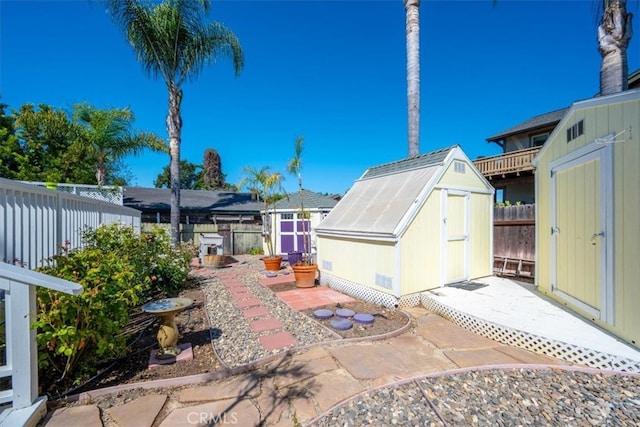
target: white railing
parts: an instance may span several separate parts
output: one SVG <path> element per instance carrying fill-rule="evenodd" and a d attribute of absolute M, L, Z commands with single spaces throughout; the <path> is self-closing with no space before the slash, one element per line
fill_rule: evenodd
<path fill-rule="evenodd" d="M 5 361 L 0 367 L 0 378 L 11 378 L 11 389 L 0 391 L 0 405 L 10 405 L 0 412 L 0 425 L 35 425 L 46 411 L 45 403 L 47 399 L 38 397 L 38 376 L 36 331 L 31 327 L 36 313 L 36 300 L 35 285 L 75 295 L 80 294 L 83 290 L 82 286 L 75 283 L 5 263 L 0 263 L 0 292 L 3 296 L 5 327 Z"/>
<path fill-rule="evenodd" d="M 103 224 L 121 223 L 132 227 L 139 232 L 141 227 L 141 215 L 139 211 L 114 204 L 0 178 L 0 308 L 4 307 L 0 320 L 5 319 L 4 343 L 4 364 L 0 364 L 0 383 L 4 384 L 6 378 L 10 378 L 10 390 L 0 389 L 0 425 L 33 425 L 45 409 L 45 399 L 37 397 L 37 356 L 36 331 L 31 328 L 36 312 L 35 286 L 41 286 L 73 294 L 81 293 L 82 288 L 77 284 L 31 271 L 42 265 L 44 260 L 57 254 L 62 245 L 73 248 L 83 246 L 82 235 L 86 227 L 95 228 Z"/>
<path fill-rule="evenodd" d="M 103 186 L 83 184 L 50 183 L 44 182 L 39 182 L 23 181 L 24 183 L 48 188 L 50 189 L 90 198 L 120 205 L 123 205 L 124 196 L 123 188 L 118 186 Z"/>
<path fill-rule="evenodd" d="M 0 260 L 10 264 L 20 265 L 31 269 L 42 266 L 42 261 L 58 253 L 61 246 L 65 245 L 71 248 L 80 247 L 82 243 L 82 232 L 88 227 L 95 228 L 102 224 L 122 223 L 140 232 L 141 214 L 137 210 L 102 201 L 63 192 L 53 191 L 45 188 L 0 178 Z"/>

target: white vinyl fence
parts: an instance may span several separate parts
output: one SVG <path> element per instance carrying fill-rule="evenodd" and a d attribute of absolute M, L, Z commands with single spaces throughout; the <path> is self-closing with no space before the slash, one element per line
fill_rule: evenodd
<path fill-rule="evenodd" d="M 132 227 L 139 232 L 141 225 L 141 214 L 137 210 L 89 198 L 0 178 L 0 261 L 33 269 L 42 265 L 42 261 L 58 253 L 61 246 L 66 244 L 71 248 L 82 246 L 82 232 L 87 227 L 95 228 L 102 224 L 121 223 Z"/>
<path fill-rule="evenodd" d="M 45 410 L 45 398 L 38 398 L 37 361 L 37 348 L 35 331 L 31 329 L 36 309 L 35 286 L 41 286 L 73 294 L 82 293 L 82 286 L 31 270 L 42 265 L 44 260 L 59 253 L 60 246 L 74 248 L 82 246 L 82 234 L 87 227 L 95 228 L 103 224 L 121 223 L 132 227 L 139 232 L 141 227 L 141 215 L 139 211 L 114 204 L 0 178 L 0 425 L 35 425 Z"/>

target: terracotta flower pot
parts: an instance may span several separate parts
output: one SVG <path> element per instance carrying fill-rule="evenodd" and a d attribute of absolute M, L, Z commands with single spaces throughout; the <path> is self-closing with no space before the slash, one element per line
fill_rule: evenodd
<path fill-rule="evenodd" d="M 279 271 L 281 268 L 282 257 L 280 256 L 273 256 L 271 257 L 264 257 L 263 260 L 265 267 L 266 271 Z"/>
<path fill-rule="evenodd" d="M 318 269 L 317 268 L 317 264 L 311 264 L 309 265 L 295 265 L 291 266 L 294 272 L 296 284 L 296 287 L 301 288 L 310 288 L 315 286 L 315 281 Z"/>

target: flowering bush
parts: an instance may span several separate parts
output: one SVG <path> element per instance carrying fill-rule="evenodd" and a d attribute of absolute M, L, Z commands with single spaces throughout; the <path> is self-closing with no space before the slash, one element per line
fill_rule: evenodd
<path fill-rule="evenodd" d="M 150 277 L 152 285 L 151 289 L 152 293 L 160 292 L 169 295 L 173 295 L 180 291 L 188 275 L 190 262 L 193 256 L 194 248 L 188 244 L 182 244 L 177 248 L 172 248 L 170 242 L 170 235 L 164 230 L 160 228 L 156 228 L 145 234 L 144 239 L 147 244 L 147 248 L 148 256 L 151 262 L 150 269 Z"/>
<path fill-rule="evenodd" d="M 39 268 L 41 272 L 81 284 L 85 289 L 78 297 L 38 287 L 37 292 L 38 311 L 36 321 L 41 386 L 49 392 L 80 383 L 96 372 L 101 361 L 123 356 L 126 352 L 127 335 L 124 329 L 128 322 L 131 310 L 153 296 L 178 292 L 184 284 L 187 276 L 191 252 L 186 248 L 171 249 L 168 233 L 158 229 L 142 235 L 136 233 L 132 228 L 120 225 L 111 225 L 85 230 L 83 234 L 84 248 L 69 250 L 68 245 L 62 248 L 61 254 L 54 256 L 45 267 Z"/>

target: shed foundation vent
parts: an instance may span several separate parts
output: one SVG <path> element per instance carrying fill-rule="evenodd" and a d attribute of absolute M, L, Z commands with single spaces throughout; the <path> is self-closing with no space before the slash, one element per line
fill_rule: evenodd
<path fill-rule="evenodd" d="M 422 293 L 422 304 L 424 308 L 445 318 L 473 332 L 504 344 L 522 348 L 534 352 L 593 368 L 622 372 L 640 373 L 640 362 L 620 356 L 613 355 L 547 338 L 484 320 L 449 307 L 430 297 L 428 293 Z"/>

